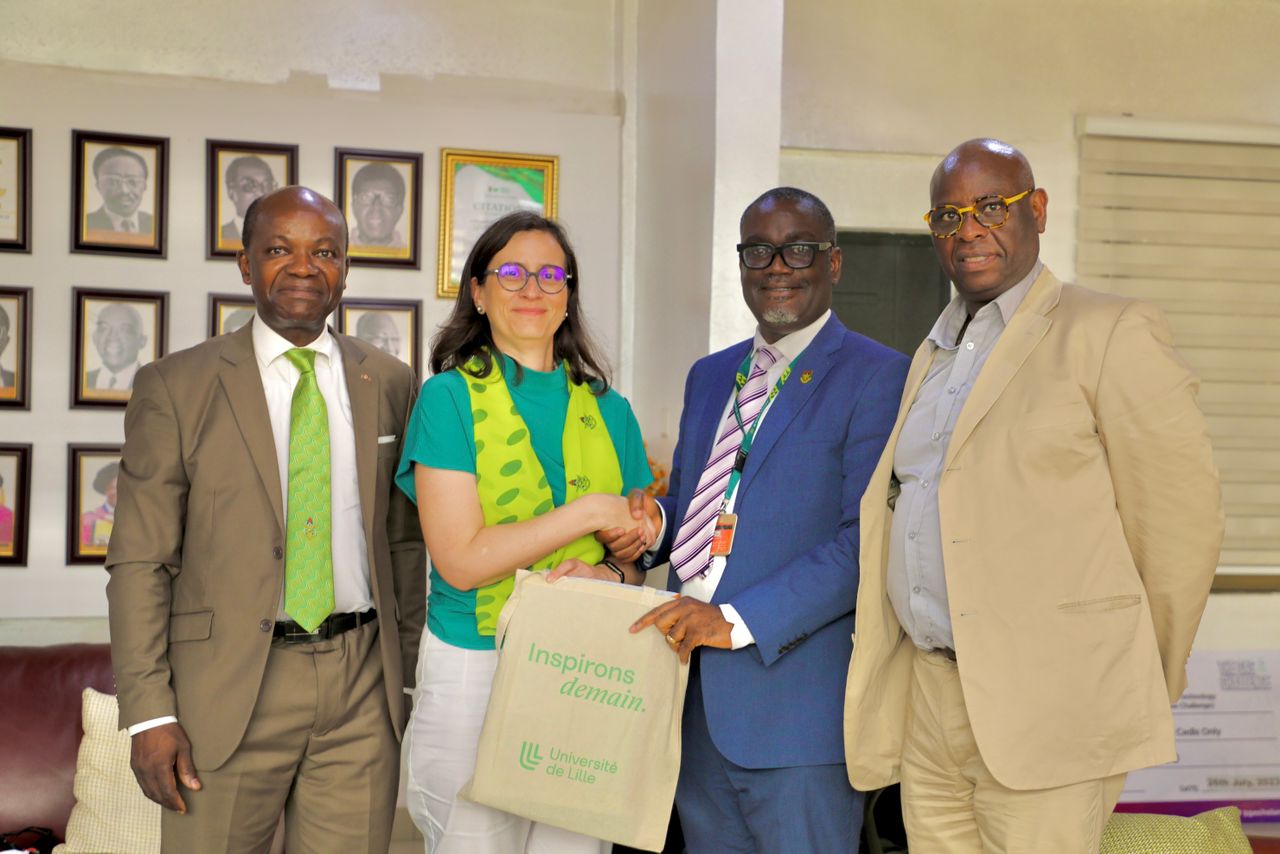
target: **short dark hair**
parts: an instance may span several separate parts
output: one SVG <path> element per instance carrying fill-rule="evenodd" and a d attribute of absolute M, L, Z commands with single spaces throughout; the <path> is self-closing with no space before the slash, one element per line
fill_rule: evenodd
<path fill-rule="evenodd" d="M 473 247 L 462 269 L 459 292 L 451 315 L 432 339 L 430 365 L 433 374 L 464 367 L 475 356 L 481 363 L 473 375 L 486 378 L 494 367 L 492 352 L 497 349 L 488 320 L 479 313 L 471 296 L 469 284 L 472 278 L 483 282 L 492 259 L 520 232 L 535 231 L 549 233 L 565 253 L 568 292 L 567 316 L 553 337 L 553 357 L 557 363 L 564 360 L 569 378 L 575 383 L 589 383 L 595 395 L 602 395 L 609 387 L 609 377 L 604 360 L 587 330 L 579 299 L 580 278 L 575 253 L 562 226 L 557 222 L 532 211 L 517 211 L 503 217 L 488 227 Z M 522 369 L 516 364 L 515 382 L 521 381 Z"/>
<path fill-rule="evenodd" d="M 143 167 L 144 177 L 149 177 L 149 171 L 145 159 L 135 151 L 119 146 L 111 146 L 100 151 L 94 158 L 92 166 L 93 175 L 96 179 L 103 163 L 108 159 L 119 156 L 125 156 L 133 158 Z"/>
<path fill-rule="evenodd" d="M 745 209 L 740 220 L 740 228 L 748 213 L 766 202 L 789 202 L 797 205 L 806 204 L 812 207 L 817 214 L 826 240 L 836 244 L 837 236 L 835 221 L 828 207 L 819 197 L 805 190 L 787 186 L 772 188 L 762 194 Z"/>
<path fill-rule="evenodd" d="M 244 155 L 236 158 L 228 165 L 224 175 L 224 180 L 229 181 L 233 174 L 237 174 L 239 170 L 247 166 L 258 166 L 267 171 L 274 181 L 274 175 L 271 171 L 269 164 L 261 158 L 256 155 Z"/>
<path fill-rule="evenodd" d="M 386 162 L 374 161 L 363 165 L 355 174 L 352 180 L 352 196 L 362 191 L 363 186 L 372 181 L 380 180 L 390 182 L 402 203 L 406 195 L 406 187 L 404 179 L 398 170 Z"/>
<path fill-rule="evenodd" d="M 105 495 L 107 487 L 112 479 L 117 478 L 120 466 L 118 462 L 114 461 L 101 468 L 95 476 L 93 483 L 93 487 L 96 492 Z"/>

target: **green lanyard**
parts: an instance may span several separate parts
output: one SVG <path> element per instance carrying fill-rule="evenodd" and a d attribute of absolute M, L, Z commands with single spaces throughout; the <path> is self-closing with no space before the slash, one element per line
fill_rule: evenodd
<path fill-rule="evenodd" d="M 735 458 L 734 466 L 730 474 L 721 510 L 722 514 L 731 500 L 740 480 L 757 429 L 765 411 L 769 406 L 791 374 L 794 360 L 785 368 L 757 415 L 748 428 L 742 420 L 738 398 L 747 381 L 747 377 L 753 353 L 749 352 L 744 358 L 737 371 L 735 379 L 735 390 L 732 402 L 732 411 L 739 427 L 743 432 L 742 442 Z"/>

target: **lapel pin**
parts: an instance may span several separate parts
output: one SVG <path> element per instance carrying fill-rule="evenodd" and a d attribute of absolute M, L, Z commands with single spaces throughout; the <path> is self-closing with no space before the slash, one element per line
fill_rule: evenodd
<path fill-rule="evenodd" d="M 365 373 L 361 373 L 360 377 L 363 381 L 370 382 L 371 378 L 369 374 Z"/>
<path fill-rule="evenodd" d="M 806 370 L 801 373 L 800 380 L 801 384 L 806 384 L 812 381 L 813 377 L 813 370 Z"/>

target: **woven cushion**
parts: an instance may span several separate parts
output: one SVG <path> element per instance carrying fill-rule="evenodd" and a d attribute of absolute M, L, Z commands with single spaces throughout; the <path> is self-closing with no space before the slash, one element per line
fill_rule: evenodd
<path fill-rule="evenodd" d="M 87 688 L 82 694 L 82 713 L 84 736 L 79 746 L 74 783 L 75 804 L 67 828 L 66 843 L 54 849 L 59 854 L 78 852 L 109 852 L 113 854 L 149 854 L 160 851 L 161 807 L 144 796 L 130 768 L 130 737 L 118 727 L 118 706 L 116 697 Z"/>
<path fill-rule="evenodd" d="M 1237 807 L 1223 807 L 1191 817 L 1136 813 L 1115 813 L 1109 820 L 1102 839 L 1101 854 L 1205 854 L 1251 854 L 1252 849 L 1241 827 L 1240 812 Z"/>

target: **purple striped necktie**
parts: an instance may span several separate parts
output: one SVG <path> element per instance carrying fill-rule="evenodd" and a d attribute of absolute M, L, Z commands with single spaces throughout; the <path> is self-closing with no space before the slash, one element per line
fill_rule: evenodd
<path fill-rule="evenodd" d="M 671 566 L 682 582 L 707 571 L 711 564 L 710 547 L 715 533 L 715 525 L 744 432 L 731 405 L 718 430 L 718 435 L 682 522 L 676 533 L 671 553 Z M 743 426 L 750 428 L 768 400 L 767 371 L 778 361 L 780 353 L 765 344 L 756 351 L 746 383 L 738 394 L 738 408 Z"/>

